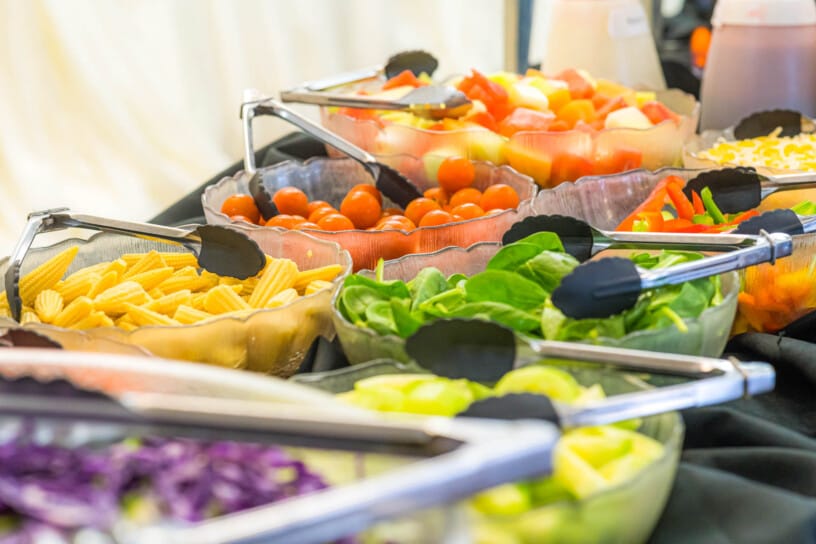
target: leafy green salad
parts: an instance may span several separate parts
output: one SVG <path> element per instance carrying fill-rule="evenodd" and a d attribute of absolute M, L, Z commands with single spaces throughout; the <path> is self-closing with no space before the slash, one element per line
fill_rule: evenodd
<path fill-rule="evenodd" d="M 552 340 L 573 341 L 600 338 L 619 338 L 636 331 L 676 326 L 682 333 L 688 331 L 684 320 L 698 317 L 707 308 L 718 305 L 723 299 L 719 275 L 643 292 L 633 307 L 619 314 L 601 319 L 569 319 L 551 303 L 551 295 L 563 278 L 579 265 L 578 261 L 566 252 L 558 236 L 549 232 L 540 232 L 503 247 L 490 259 L 485 270 L 469 277 L 462 274 L 444 275 L 438 268 L 429 267 L 422 270 L 410 281 L 388 280 L 383 277 L 383 261 L 379 262 L 374 279 L 357 273 L 347 277 L 337 300 L 338 309 L 347 320 L 357 326 L 369 328 L 381 335 L 411 336 L 422 325 L 440 318 L 469 318 L 489 320 L 502 324 L 523 335 Z M 702 258 L 699 252 L 664 251 L 658 254 L 638 253 L 629 256 L 642 269 L 663 268 Z"/>

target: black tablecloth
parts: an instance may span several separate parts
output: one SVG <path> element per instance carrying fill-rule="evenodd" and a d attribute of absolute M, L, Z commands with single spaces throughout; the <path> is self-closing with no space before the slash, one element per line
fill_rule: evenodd
<path fill-rule="evenodd" d="M 709 408 L 689 410 L 683 413 L 686 431 L 682 460 L 668 505 L 651 539 L 654 544 L 695 543 L 730 544 L 769 543 L 816 543 L 816 403 L 813 398 L 816 391 L 816 340 L 816 320 L 804 318 L 779 335 L 747 334 L 732 339 L 726 350 L 743 360 L 767 361 L 775 366 L 778 385 L 773 393 Z M 322 145 L 300 134 L 292 134 L 259 150 L 255 159 L 260 166 L 290 159 L 301 159 L 325 154 Z M 243 169 L 239 162 L 215 177 L 154 218 L 153 222 L 171 225 L 203 221 L 200 196 L 206 186 Z M 336 344 L 321 341 L 315 344 L 302 370 L 331 368 L 345 363 Z"/>

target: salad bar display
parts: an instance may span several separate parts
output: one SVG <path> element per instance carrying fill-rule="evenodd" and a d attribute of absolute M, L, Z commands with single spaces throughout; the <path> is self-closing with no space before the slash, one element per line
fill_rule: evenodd
<path fill-rule="evenodd" d="M 686 427 L 678 411 L 767 393 L 775 387 L 776 372 L 768 363 L 723 356 L 730 337 L 745 331 L 777 332 L 816 310 L 816 162 L 812 121 L 795 112 L 761 112 L 722 132 L 695 137 L 699 104 L 685 92 L 638 90 L 570 68 L 557 74 L 471 71 L 445 79 L 433 78 L 437 60 L 421 50 L 394 55 L 384 66 L 307 83 L 281 93 L 281 100 L 319 105 L 322 127 L 260 92 L 247 92 L 241 110 L 245 141 L 244 171 L 232 170 L 203 191 L 200 205 L 207 224 L 169 227 L 81 215 L 62 208 L 33 213 L 1 268 L 5 285 L 0 310 L 0 542 L 235 542 L 646 543 L 658 522 L 674 486 Z M 328 156 L 255 167 L 252 121 L 268 114 L 293 124 L 326 146 Z M 34 247 L 35 235 L 81 227 L 102 233 Z"/>

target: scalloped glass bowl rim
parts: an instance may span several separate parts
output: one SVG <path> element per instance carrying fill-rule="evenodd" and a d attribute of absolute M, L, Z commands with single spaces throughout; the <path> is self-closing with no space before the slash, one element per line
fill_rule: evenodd
<path fill-rule="evenodd" d="M 356 326 L 345 318 L 338 308 L 337 300 L 342 290 L 342 286 L 333 293 L 331 301 L 332 311 L 335 316 L 349 327 L 353 327 L 358 333 L 367 335 L 373 339 L 377 338 L 394 342 L 404 343 L 405 339 L 393 334 L 381 335 L 368 328 Z M 450 246 L 433 252 L 410 254 L 388 261 L 394 263 L 411 258 L 419 258 L 438 255 L 445 252 L 459 251 L 466 254 L 479 248 L 487 246 L 501 246 L 500 242 L 480 242 L 465 248 Z M 737 296 L 740 289 L 736 288 L 725 294 L 720 304 L 706 308 L 698 317 L 691 319 L 684 319 L 683 322 L 693 322 L 699 320 L 709 312 L 719 308 Z M 672 327 L 666 327 L 662 329 L 647 329 L 632 332 L 620 338 L 597 337 L 597 340 L 618 343 L 624 339 L 636 338 L 641 335 L 648 334 L 653 334 L 657 331 L 668 329 Z M 515 332 L 516 337 L 525 342 L 529 340 L 538 341 L 545 339 Z M 735 284 L 739 287 L 739 280 L 736 272 L 729 272 L 723 275 L 733 275 Z M 356 273 L 372 272 L 369 268 Z"/>
<path fill-rule="evenodd" d="M 189 331 L 202 326 L 209 326 L 216 322 L 225 321 L 234 321 L 240 323 L 245 323 L 258 314 L 278 312 L 296 305 L 301 301 L 322 293 L 319 291 L 310 295 L 304 295 L 287 304 L 274 308 L 257 308 L 242 316 L 229 315 L 225 316 L 217 316 L 196 323 L 179 325 L 145 325 L 129 331 L 115 327 L 97 327 L 93 330 L 118 330 L 122 337 L 128 337 L 140 331 L 161 329 L 168 330 L 174 330 L 182 328 Z M 337 243 L 315 238 L 306 234 L 299 233 L 295 236 L 302 236 L 308 239 L 307 242 L 319 245 L 333 246 L 337 253 L 338 258 L 345 262 L 338 263 L 344 268 L 332 282 L 335 292 L 341 284 L 343 280 L 352 271 L 351 255 Z M 49 249 L 61 244 L 67 244 L 74 241 L 78 245 L 86 245 L 97 237 L 107 233 L 101 232 L 95 234 L 87 239 L 75 238 L 68 238 L 47 246 L 32 248 L 32 251 Z M 43 323 L 39 323 L 33 330 L 40 328 L 47 330 L 53 329 L 63 331 L 70 331 L 92 339 L 96 336 L 84 330 L 65 328 Z M 231 226 L 251 230 L 251 228 L 239 223 Z M 289 229 L 280 229 L 278 235 L 286 236 Z M 8 261 L 8 257 L 4 257 L 0 262 L 1 267 Z M 114 338 L 113 341 L 120 342 Z"/>
<path fill-rule="evenodd" d="M 470 161 L 477 164 L 500 170 L 505 170 L 530 184 L 533 189 L 532 198 L 521 200 L 515 209 L 505 209 L 500 212 L 440 225 L 419 227 L 409 231 L 401 229 L 390 229 L 379 231 L 372 231 L 358 228 L 339 231 L 333 231 L 318 229 L 289 229 L 277 226 L 269 227 L 251 224 L 242 220 L 235 221 L 221 211 L 214 208 L 208 200 L 208 196 L 223 186 L 227 181 L 236 180 L 247 175 L 246 171 L 242 170 L 231 176 L 226 176 L 214 184 L 206 188 L 201 198 L 202 206 L 218 217 L 223 217 L 225 224 L 236 225 L 251 228 L 268 228 L 283 231 L 295 230 L 300 232 L 325 234 L 354 233 L 369 235 L 383 233 L 399 233 L 405 236 L 409 236 L 418 231 L 428 231 L 439 230 L 512 213 L 518 213 L 522 206 L 530 204 L 535 198 L 537 194 L 535 183 L 531 177 L 517 171 L 508 165 L 496 165 L 487 161 Z M 258 172 L 267 171 L 292 165 L 302 168 L 314 163 L 319 163 L 327 161 L 351 161 L 355 160 L 348 157 L 321 157 L 311 157 L 304 161 L 290 159 L 265 167 L 257 169 Z M 380 158 L 406 158 L 421 161 L 421 159 L 409 154 L 383 154 L 374 156 Z M 430 152 L 428 156 L 444 157 Z"/>

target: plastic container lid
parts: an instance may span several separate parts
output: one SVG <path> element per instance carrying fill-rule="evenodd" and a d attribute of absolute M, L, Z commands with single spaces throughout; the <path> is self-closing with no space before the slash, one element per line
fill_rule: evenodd
<path fill-rule="evenodd" d="M 811 0 L 718 0 L 713 13 L 712 22 L 713 26 L 732 25 L 757 26 L 796 26 L 812 24 L 816 24 L 816 4 Z"/>

